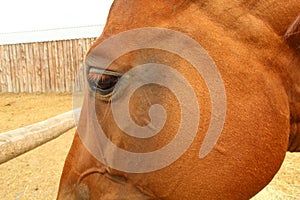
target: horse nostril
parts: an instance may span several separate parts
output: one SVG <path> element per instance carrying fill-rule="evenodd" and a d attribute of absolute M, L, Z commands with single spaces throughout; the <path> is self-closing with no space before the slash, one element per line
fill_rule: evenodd
<path fill-rule="evenodd" d="M 88 200 L 90 199 L 89 194 L 89 189 L 87 185 L 82 183 L 81 183 L 76 187 L 75 196 L 75 200 Z"/>
<path fill-rule="evenodd" d="M 106 173 L 105 176 L 112 181 L 116 182 L 117 183 L 125 184 L 127 181 L 126 177 L 118 175 Z"/>

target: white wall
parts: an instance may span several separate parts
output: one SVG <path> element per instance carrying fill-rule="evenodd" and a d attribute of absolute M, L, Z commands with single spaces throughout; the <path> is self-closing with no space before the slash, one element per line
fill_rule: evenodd
<path fill-rule="evenodd" d="M 35 37 L 37 41 L 43 40 L 52 40 L 56 38 L 60 39 L 72 39 L 74 34 L 78 37 L 90 37 L 91 35 L 94 37 L 98 36 L 100 33 L 95 25 L 101 25 L 105 24 L 109 9 L 113 0 L 42 0 L 5 0 L 0 2 L 1 11 L 0 14 L 0 44 L 13 43 L 18 43 L 24 41 L 33 41 Z M 84 27 L 88 28 L 86 30 L 82 29 Z M 57 31 L 48 31 L 53 29 Z M 78 33 L 73 32 L 78 30 Z M 78 27 L 75 29 L 72 27 Z M 48 30 L 46 31 L 40 31 L 42 30 Z"/>

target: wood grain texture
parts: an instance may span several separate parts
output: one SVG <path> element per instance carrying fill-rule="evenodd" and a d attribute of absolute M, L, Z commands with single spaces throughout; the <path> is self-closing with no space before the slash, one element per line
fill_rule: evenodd
<path fill-rule="evenodd" d="M 0 92 L 30 92 L 28 93 L 37 92 L 72 92 L 80 68 L 83 64 L 86 52 L 95 40 L 97 38 L 88 38 L 86 39 L 81 39 L 58 41 L 54 41 L 35 43 L 22 44 L 0 45 Z"/>

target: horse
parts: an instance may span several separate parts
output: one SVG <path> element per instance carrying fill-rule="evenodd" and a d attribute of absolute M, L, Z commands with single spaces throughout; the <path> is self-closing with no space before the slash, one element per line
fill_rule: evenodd
<path fill-rule="evenodd" d="M 167 200 L 182 199 L 249 199 L 263 189 L 272 179 L 279 169 L 284 159 L 286 151 L 300 152 L 300 0 L 293 0 L 286 2 L 254 0 L 217 1 L 199 0 L 115 0 L 112 5 L 102 34 L 91 47 L 87 54 L 85 67 L 87 88 L 85 89 L 83 105 L 72 145 L 65 162 L 59 186 L 58 199 L 163 199 Z"/>

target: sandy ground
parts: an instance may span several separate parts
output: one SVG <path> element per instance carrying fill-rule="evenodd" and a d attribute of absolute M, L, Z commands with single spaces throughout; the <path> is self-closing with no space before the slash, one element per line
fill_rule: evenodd
<path fill-rule="evenodd" d="M 27 153 L 1 165 L 0 166 L 0 199 L 11 200 L 29 200 L 34 199 L 51 200 L 56 198 L 60 175 L 62 170 L 64 161 L 70 147 L 75 130 L 73 129 L 56 139 Z M 0 94 L 0 132 L 6 131 L 12 129 L 31 124 L 70 110 L 72 107 L 72 98 L 71 94 L 36 94 L 32 95 L 26 94 Z M 280 199 L 285 200 L 300 200 L 300 153 L 287 153 L 286 158 L 280 170 L 271 183 L 260 193 L 253 199 L 257 200 L 276 200 Z"/>
<path fill-rule="evenodd" d="M 23 200 L 38 199 L 55 199 L 58 188 L 59 180 L 62 170 L 64 162 L 72 141 L 75 130 L 74 128 L 56 139 L 48 143 L 22 155 L 10 161 L 0 165 L 0 199 L 10 200 L 25 199 Z M 72 95 L 68 93 L 57 94 L 49 93 L 47 94 L 0 94 L 0 132 L 2 132 L 10 130 L 35 123 L 68 111 L 72 109 Z"/>
<path fill-rule="evenodd" d="M 20 156 L 10 161 L 0 165 L 0 177 L 1 175 L 0 184 L 1 185 L 0 192 L 0 199 L 7 200 L 52 200 L 56 198 L 59 184 L 59 180 L 62 170 L 65 158 L 71 145 L 75 129 L 71 129 L 60 137 L 50 142 Z"/>
<path fill-rule="evenodd" d="M 6 93 L 4 94 L 0 93 L 0 132 L 2 132 L 10 130 L 35 123 L 68 111 L 72 110 L 72 93 L 60 93 L 36 94 L 32 95 L 28 94 L 22 94 Z"/>

